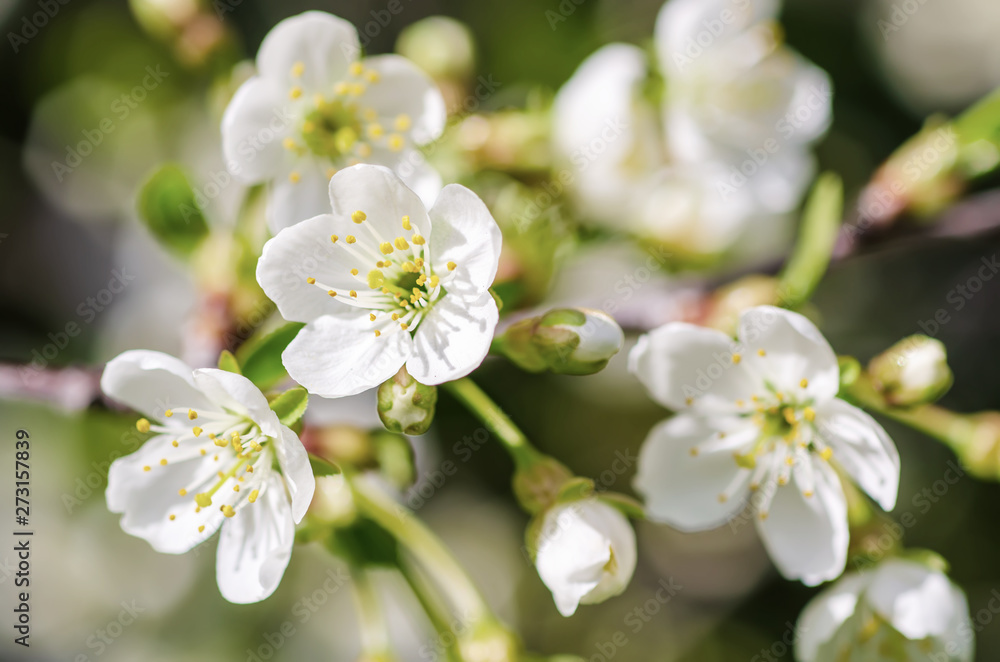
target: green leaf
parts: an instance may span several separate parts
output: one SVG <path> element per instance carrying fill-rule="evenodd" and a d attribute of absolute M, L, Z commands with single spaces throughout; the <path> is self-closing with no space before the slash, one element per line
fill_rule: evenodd
<path fill-rule="evenodd" d="M 190 183 L 183 169 L 176 164 L 167 164 L 154 173 L 141 188 L 138 201 L 138 212 L 147 227 L 162 245 L 181 257 L 188 257 L 209 233 L 208 224 L 196 200 Z"/>
<path fill-rule="evenodd" d="M 283 379 L 287 377 L 287 373 L 281 361 L 281 355 L 285 348 L 305 325 L 301 323 L 289 323 L 272 332 L 258 337 L 254 337 L 237 350 L 236 357 L 242 368 L 243 375 L 263 390 L 271 388 Z"/>
<path fill-rule="evenodd" d="M 780 276 L 779 291 L 782 306 L 793 309 L 808 301 L 827 270 L 840 227 L 844 201 L 842 181 L 838 175 L 827 171 L 817 179 L 804 209 L 798 238 L 792 255 Z"/>
<path fill-rule="evenodd" d="M 309 459 L 314 475 L 317 477 L 340 474 L 341 470 L 334 464 L 325 459 L 313 454 L 309 454 Z"/>
<path fill-rule="evenodd" d="M 645 520 L 645 510 L 642 504 L 634 499 L 620 493 L 608 492 L 600 495 L 599 500 L 619 510 L 628 517 L 638 520 Z"/>
<path fill-rule="evenodd" d="M 239 364 L 235 356 L 229 350 L 223 350 L 219 357 L 218 364 L 218 368 L 236 374 L 242 374 Z"/>
<path fill-rule="evenodd" d="M 281 423 L 287 426 L 291 426 L 298 422 L 305 413 L 308 403 L 308 394 L 305 388 L 300 387 L 296 387 L 286 391 L 270 401 L 269 405 L 272 411 L 276 413 Z"/>

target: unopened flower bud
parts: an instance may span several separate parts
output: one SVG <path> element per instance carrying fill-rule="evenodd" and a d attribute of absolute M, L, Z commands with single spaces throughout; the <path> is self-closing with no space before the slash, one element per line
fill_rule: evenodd
<path fill-rule="evenodd" d="M 752 275 L 740 279 L 718 289 L 713 295 L 704 325 L 724 332 L 731 336 L 735 336 L 740 316 L 747 309 L 762 305 L 776 305 L 780 303 L 778 279 L 768 276 Z"/>
<path fill-rule="evenodd" d="M 317 476 L 315 493 L 309 511 L 309 516 L 317 521 L 336 526 L 346 526 L 353 522 L 356 516 L 356 510 L 351 491 L 342 474 Z"/>
<path fill-rule="evenodd" d="M 443 16 L 432 16 L 416 22 L 408 26 L 401 32 L 396 44 L 396 51 L 416 64 L 435 79 L 460 79 L 468 77 L 473 73 L 475 61 L 475 46 L 472 34 L 467 26 L 457 20 Z"/>
<path fill-rule="evenodd" d="M 519 502 L 525 510 L 531 513 L 537 513 L 551 506 L 556 500 L 560 492 L 569 481 L 573 479 L 573 473 L 561 463 L 551 457 L 541 456 L 528 466 L 518 470 L 513 479 L 513 491 Z"/>
<path fill-rule="evenodd" d="M 600 371 L 623 346 L 624 338 L 623 331 L 611 317 L 600 311 L 585 309 L 555 309 L 541 316 L 521 321 L 511 326 L 496 344 L 497 348 L 521 368 L 530 372 L 550 371 L 558 374 L 587 375 Z"/>
<path fill-rule="evenodd" d="M 377 392 L 378 404 L 378 413 L 384 425 L 389 431 L 411 435 L 418 435 L 426 433 L 433 421 L 437 399 L 437 387 L 421 384 L 411 377 L 404 366 L 391 378 L 380 385 Z"/>
<path fill-rule="evenodd" d="M 897 406 L 911 406 L 933 402 L 942 396 L 951 387 L 953 376 L 948 364 L 944 345 L 938 340 L 922 335 L 914 335 L 902 340 L 872 360 L 868 368 L 874 384 L 890 404 Z"/>

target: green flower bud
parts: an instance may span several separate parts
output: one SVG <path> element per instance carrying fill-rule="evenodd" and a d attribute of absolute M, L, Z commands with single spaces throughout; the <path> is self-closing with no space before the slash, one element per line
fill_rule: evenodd
<path fill-rule="evenodd" d="M 433 421 L 437 399 L 437 390 L 435 386 L 429 386 L 419 383 L 409 375 L 404 366 L 391 378 L 379 386 L 377 393 L 378 402 L 377 407 L 380 418 L 388 431 L 412 435 L 418 435 L 426 433 Z"/>
<path fill-rule="evenodd" d="M 600 371 L 623 346 L 624 338 L 623 331 L 611 317 L 600 311 L 585 309 L 555 309 L 539 317 L 523 320 L 513 325 L 496 341 L 495 348 L 523 369 L 530 372 L 550 371 L 558 374 L 587 375 Z"/>
<path fill-rule="evenodd" d="M 940 341 L 921 335 L 914 335 L 902 340 L 872 360 L 868 367 L 874 385 L 891 405 L 906 407 L 933 402 L 942 396 L 950 387 L 954 377 L 947 363 L 945 347 Z"/>
<path fill-rule="evenodd" d="M 534 461 L 518 470 L 513 479 L 513 491 L 522 507 L 530 513 L 537 513 L 551 506 L 557 499 L 560 493 L 568 483 L 574 479 L 572 472 L 554 458 L 539 455 Z"/>
<path fill-rule="evenodd" d="M 475 46 L 472 34 L 467 26 L 454 19 L 442 16 L 432 16 L 416 22 L 408 26 L 401 32 L 396 44 L 397 52 L 411 60 L 435 79 L 459 79 L 469 77 L 474 72 L 475 58 Z"/>

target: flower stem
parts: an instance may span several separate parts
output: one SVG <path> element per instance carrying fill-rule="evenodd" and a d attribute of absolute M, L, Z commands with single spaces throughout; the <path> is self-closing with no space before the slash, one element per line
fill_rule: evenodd
<path fill-rule="evenodd" d="M 407 559 L 400 559 L 398 569 L 419 602 L 438 636 L 445 658 L 447 662 L 464 662 L 457 647 L 453 645 L 444 645 L 448 642 L 458 640 L 456 635 L 449 623 L 451 618 L 431 583 L 422 572 Z"/>
<path fill-rule="evenodd" d="M 386 620 L 373 585 L 369 571 L 359 568 L 352 568 L 352 583 L 358 615 L 363 656 L 364 662 L 390 662 L 396 659 L 392 652 Z"/>
<path fill-rule="evenodd" d="M 362 477 L 355 477 L 349 481 L 356 504 L 368 517 L 396 538 L 402 547 L 412 555 L 429 574 L 455 608 L 468 623 L 492 622 L 496 620 L 489 607 L 469 577 L 436 536 L 411 512 L 393 501 L 374 485 Z"/>
<path fill-rule="evenodd" d="M 529 441 L 525 435 L 490 397 L 477 386 L 471 379 L 466 377 L 441 386 L 457 399 L 490 430 L 509 452 L 519 469 L 525 469 L 537 463 L 540 458 L 544 457 Z"/>

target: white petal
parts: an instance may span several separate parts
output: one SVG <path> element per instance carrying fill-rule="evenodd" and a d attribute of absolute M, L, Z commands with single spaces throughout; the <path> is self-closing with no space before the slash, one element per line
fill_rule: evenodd
<path fill-rule="evenodd" d="M 358 104 L 363 108 L 370 108 L 376 111 L 378 119 L 387 132 L 394 131 L 402 134 L 418 145 L 423 145 L 439 137 L 444 129 L 446 118 L 446 110 L 443 96 L 433 80 L 409 60 L 399 55 L 389 54 L 364 58 L 362 62 L 365 68 L 378 72 L 378 81 L 367 83 L 364 93 L 358 98 Z M 410 128 L 402 131 L 395 131 L 392 123 L 401 115 L 406 115 L 410 121 Z"/>
<path fill-rule="evenodd" d="M 845 576 L 832 586 L 813 598 L 800 615 L 795 629 L 799 636 L 795 643 L 795 658 L 803 662 L 818 662 L 817 658 L 820 647 L 831 639 L 842 625 L 854 614 L 860 595 L 868 584 L 868 576 L 855 574 Z"/>
<path fill-rule="evenodd" d="M 476 297 L 465 298 L 450 294 L 435 304 L 429 314 L 421 321 L 413 338 L 413 352 L 406 362 L 408 372 L 419 382 L 430 385 L 441 384 L 467 375 L 480 365 L 488 353 L 498 319 L 498 311 L 495 301 L 488 291 Z"/>
<path fill-rule="evenodd" d="M 367 230 L 352 222 L 351 217 L 354 212 L 363 211 L 367 217 L 366 224 L 370 223 L 385 241 L 391 242 L 400 235 L 409 240 L 411 233 L 402 228 L 402 217 L 408 216 L 412 225 L 427 241 L 432 241 L 432 231 L 426 208 L 420 198 L 402 182 L 396 174 L 384 166 L 361 164 L 340 170 L 329 182 L 329 196 L 332 203 L 333 215 L 343 236 L 349 232 L 358 235 L 360 239 Z M 365 237 L 365 241 L 372 241 L 372 237 Z M 365 273 L 376 265 L 371 264 Z"/>
<path fill-rule="evenodd" d="M 243 604 L 257 602 L 271 595 L 277 587 L 289 562 L 294 541 L 294 525 L 289 503 L 279 477 L 273 473 L 266 487 L 255 503 L 242 508 L 223 526 L 217 552 L 217 582 L 223 597 L 232 603 Z"/>
<path fill-rule="evenodd" d="M 835 578 L 843 572 L 846 562 L 849 534 L 846 502 L 839 479 L 826 462 L 818 461 L 813 463 L 815 484 L 811 498 L 802 493 L 809 488 L 799 484 L 799 471 L 793 472 L 793 481 L 777 490 L 765 519 L 758 518 L 757 526 L 763 542 L 779 571 L 788 579 L 801 580 L 804 584 L 812 586 Z"/>
<path fill-rule="evenodd" d="M 349 65 L 357 59 L 360 52 L 360 46 L 357 32 L 351 23 L 328 13 L 317 11 L 309 11 L 281 21 L 268 33 L 261 45 L 257 55 L 257 67 L 262 76 L 287 85 L 289 89 L 293 85 L 300 85 L 305 92 L 323 92 L 347 76 Z M 293 68 L 298 62 L 303 65 L 301 76 L 293 76 Z"/>
<path fill-rule="evenodd" d="M 308 323 L 283 352 L 282 360 L 291 377 L 312 393 L 331 398 L 353 395 L 377 386 L 397 372 L 411 354 L 413 345 L 410 334 L 396 327 L 376 338 L 370 324 L 360 324 L 325 316 Z"/>
<path fill-rule="evenodd" d="M 834 399 L 816 409 L 816 425 L 821 436 L 833 447 L 835 460 L 844 468 L 854 481 L 872 497 L 886 511 L 892 510 L 896 503 L 900 474 L 900 459 L 896 447 L 880 424 L 865 412 L 839 399 Z"/>
<path fill-rule="evenodd" d="M 430 253 L 436 273 L 440 274 L 448 292 L 458 292 L 464 295 L 481 294 L 491 286 L 496 275 L 502 244 L 502 237 L 499 227 L 487 207 L 475 193 L 461 185 L 449 184 L 441 192 L 429 213 L 434 229 L 430 242 Z M 447 267 L 451 261 L 457 265 L 452 272 Z"/>
<path fill-rule="evenodd" d="M 165 435 L 150 439 L 138 450 L 130 455 L 115 460 L 109 469 L 106 501 L 110 511 L 123 514 L 121 525 L 124 532 L 147 540 L 159 553 L 181 554 L 212 536 L 224 517 L 214 507 L 195 513 L 194 489 L 189 489 L 189 494 L 182 497 L 178 493 L 181 488 L 204 486 L 215 482 L 217 465 L 196 453 L 187 453 L 187 459 L 177 460 L 177 451 L 171 444 L 172 436 Z M 165 467 L 159 464 L 161 457 L 170 461 Z M 202 532 L 197 531 L 200 524 L 206 526 Z M 144 466 L 152 467 L 150 471 L 143 471 Z M 172 522 L 169 518 L 170 514 L 176 516 Z"/>
<path fill-rule="evenodd" d="M 219 369 L 207 368 L 194 371 L 193 378 L 198 387 L 218 406 L 247 417 L 256 422 L 264 434 L 272 438 L 279 437 L 279 424 L 277 416 L 270 408 L 267 399 L 256 385 L 244 376 Z"/>
<path fill-rule="evenodd" d="M 291 153 L 283 147 L 283 140 L 291 133 L 296 117 L 291 105 L 285 102 L 288 93 L 273 81 L 258 77 L 253 77 L 245 82 L 237 91 L 224 112 L 221 126 L 223 147 L 227 165 L 235 178 L 245 183 L 255 183 L 276 177 L 279 173 L 287 171 L 291 162 Z"/>
<path fill-rule="evenodd" d="M 547 513 L 539 536 L 536 564 L 540 577 L 552 593 L 557 607 L 562 615 L 571 616 L 581 602 L 595 603 L 621 593 L 627 585 L 635 566 L 635 538 L 633 530 L 621 513 L 609 506 L 594 500 L 585 500 L 554 508 Z M 606 567 L 612 559 L 612 552 L 618 567 L 614 573 L 609 573 Z"/>
<path fill-rule="evenodd" d="M 767 379 L 776 389 L 797 397 L 803 394 L 824 402 L 836 396 L 839 389 L 839 369 L 836 356 L 829 344 L 814 324 L 802 315 L 772 306 L 759 306 L 745 311 L 740 318 L 739 340 L 744 346 L 744 355 L 750 368 Z M 758 349 L 766 350 L 765 356 L 759 356 Z M 803 378 L 809 383 L 804 389 L 801 385 Z"/>
<path fill-rule="evenodd" d="M 425 207 L 429 208 L 433 205 L 441 191 L 443 183 L 440 173 L 432 166 L 428 162 L 421 152 L 415 149 L 404 149 L 399 152 L 375 145 L 372 149 L 371 155 L 365 159 L 366 163 L 385 166 L 397 174 L 405 185 L 418 195 Z"/>
<path fill-rule="evenodd" d="M 192 369 L 180 360 L 163 353 L 145 350 L 130 350 L 121 354 L 108 363 L 101 377 L 101 389 L 110 398 L 150 417 L 161 421 L 165 410 L 175 407 L 190 407 L 195 409 L 216 410 L 216 408 L 195 385 L 192 375 Z"/>
<path fill-rule="evenodd" d="M 719 429 L 710 426 L 709 422 L 684 413 L 659 424 L 651 430 L 640 451 L 634 488 L 644 496 L 649 517 L 684 531 L 694 531 L 710 529 L 721 525 L 740 513 L 747 504 L 746 499 L 751 473 L 737 466 L 730 450 L 692 455 L 691 449 L 700 443 L 719 440 Z M 742 430 L 738 429 L 727 434 L 736 444 L 752 442 L 759 431 L 751 424 Z M 724 502 L 719 496 L 728 491 L 730 495 Z"/>
<path fill-rule="evenodd" d="M 320 284 L 333 289 L 341 296 L 349 296 L 350 291 L 367 289 L 367 284 L 357 280 L 349 270 L 356 267 L 364 275 L 375 266 L 357 257 L 357 253 L 349 250 L 345 241 L 346 234 L 333 216 L 328 214 L 312 218 L 285 229 L 266 243 L 258 262 L 256 275 L 259 284 L 270 299 L 275 302 L 282 316 L 289 321 L 309 322 L 322 316 L 335 316 L 347 319 L 367 319 L 368 312 L 330 296 Z M 337 244 L 331 242 L 331 235 L 340 232 Z M 318 284 L 308 284 L 307 278 L 315 278 Z"/>
<path fill-rule="evenodd" d="M 891 559 L 880 564 L 865 597 L 875 610 L 892 624 L 894 628 L 909 639 L 918 640 L 928 637 L 942 637 L 947 634 L 956 614 L 967 614 L 968 609 L 964 594 L 957 590 L 943 573 L 928 568 L 920 563 L 899 559 Z"/>
<path fill-rule="evenodd" d="M 303 518 L 312 500 L 315 489 L 315 479 L 306 449 L 295 432 L 286 426 L 280 425 L 281 436 L 275 440 L 276 452 L 284 479 L 291 497 L 291 510 L 293 519 L 297 524 Z"/>
<path fill-rule="evenodd" d="M 653 398 L 668 408 L 682 410 L 691 407 L 694 411 L 710 413 L 736 411 L 738 399 L 744 401 L 744 407 L 749 406 L 751 397 L 762 391 L 762 386 L 744 368 L 745 362 L 733 363 L 734 343 L 729 337 L 719 331 L 685 323 L 669 323 L 641 337 L 629 356 L 629 369 L 646 387 Z"/>
<path fill-rule="evenodd" d="M 329 178 L 324 167 L 310 159 L 303 159 L 292 168 L 299 179 L 294 182 L 284 175 L 275 180 L 269 191 L 267 210 L 268 227 L 274 235 L 283 229 L 319 215 L 329 213 Z"/>

